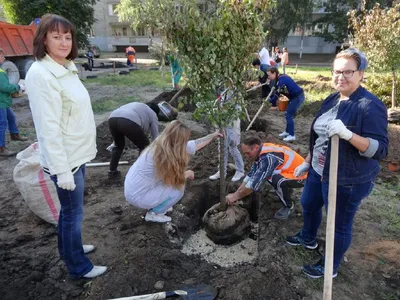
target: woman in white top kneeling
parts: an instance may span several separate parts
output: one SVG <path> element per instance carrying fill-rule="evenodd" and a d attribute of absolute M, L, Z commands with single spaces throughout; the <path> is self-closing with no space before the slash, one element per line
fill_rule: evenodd
<path fill-rule="evenodd" d="M 222 136 L 218 131 L 196 140 L 189 140 L 191 132 L 189 128 L 179 121 L 175 121 L 169 123 L 165 129 L 142 153 L 130 169 L 126 177 L 124 187 L 125 197 L 130 204 L 136 207 L 149 210 L 145 217 L 145 221 L 162 222 L 168 222 L 172 219 L 164 214 L 183 197 L 186 179 L 194 180 L 194 172 L 186 169 L 189 161 L 190 155 L 194 155 L 196 151 L 206 146 L 214 139 Z"/>

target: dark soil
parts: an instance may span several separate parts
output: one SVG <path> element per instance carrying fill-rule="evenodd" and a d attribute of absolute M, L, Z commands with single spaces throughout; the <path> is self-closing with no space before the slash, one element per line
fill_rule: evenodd
<path fill-rule="evenodd" d="M 302 263 L 315 262 L 320 256 L 320 252 L 289 248 L 285 243 L 286 235 L 297 233 L 302 224 L 301 207 L 298 200 L 301 190 L 295 190 L 296 211 L 288 221 L 273 220 L 273 215 L 282 205 L 270 186 L 266 185 L 255 201 L 246 200 L 245 205 L 250 212 L 258 211 L 258 258 L 254 263 L 225 268 L 208 263 L 197 256 L 185 256 L 180 250 L 184 241 L 193 233 L 202 226 L 201 217 L 208 208 L 219 201 L 219 183 L 209 181 L 208 177 L 216 171 L 218 165 L 217 144 L 213 143 L 198 153 L 190 162 L 189 168 L 195 172 L 195 179 L 187 184 L 184 198 L 175 206 L 171 215 L 173 222 L 167 225 L 144 222 L 142 218 L 145 212 L 129 205 L 123 196 L 123 179 L 110 182 L 107 178 L 107 167 L 88 168 L 85 184 L 85 212 L 83 226 L 83 240 L 85 244 L 93 244 L 98 248 L 89 256 L 93 263 L 110 267 L 106 274 L 93 280 L 70 280 L 66 273 L 66 269 L 57 252 L 57 239 L 55 227 L 40 220 L 28 208 L 12 180 L 12 170 L 17 162 L 15 158 L 2 159 L 0 171 L 2 184 L 0 188 L 0 299 L 20 300 L 27 299 L 105 299 L 144 294 L 159 291 L 154 286 L 159 281 L 163 282 L 163 290 L 174 289 L 183 285 L 209 284 L 220 291 L 217 299 L 230 300 L 302 299 L 322 299 L 322 281 L 310 281 L 301 274 L 300 267 Z M 348 254 L 349 262 L 344 263 L 334 284 L 334 299 L 395 299 L 399 297 L 400 275 L 398 237 L 386 238 L 380 227 L 380 221 L 362 206 L 355 223 L 353 244 Z M 267 122 L 265 129 L 257 134 L 265 141 L 283 143 L 277 137 L 285 125 L 283 113 L 269 111 L 267 107 L 259 117 Z M 311 120 L 310 113 L 303 112 L 296 119 L 298 141 L 290 146 L 306 156 L 308 149 L 308 133 Z M 106 121 L 97 128 L 98 161 L 109 161 L 109 153 L 105 149 L 112 141 Z M 180 113 L 178 118 L 191 128 L 193 140 L 208 133 L 207 128 L 193 121 L 190 114 Z M 389 130 L 391 146 L 388 160 L 398 160 L 400 146 L 399 127 L 391 126 Z M 127 142 L 126 150 L 121 159 L 133 162 L 139 153 L 131 143 Z M 388 171 L 384 161 L 381 179 L 384 183 L 395 183 L 399 175 Z M 261 104 L 257 98 L 247 98 L 250 116 L 255 114 Z M 7 144 L 20 151 L 33 142 L 34 136 L 26 143 Z M 20 129 L 32 128 L 31 119 L 20 124 Z M 130 165 L 118 168 L 124 176 Z M 227 190 L 234 191 L 239 184 L 231 184 Z M 234 172 L 228 169 L 228 180 Z M 160 123 L 160 131 L 165 127 L 165 123 Z M 246 162 L 245 168 L 249 171 L 250 163 Z M 253 203 L 260 203 L 255 209 Z M 322 228 L 319 235 L 324 236 Z"/>

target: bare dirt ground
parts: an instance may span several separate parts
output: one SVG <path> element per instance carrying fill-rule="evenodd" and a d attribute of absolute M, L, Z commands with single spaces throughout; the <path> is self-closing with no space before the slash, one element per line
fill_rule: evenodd
<path fill-rule="evenodd" d="M 0 164 L 1 185 L 0 190 L 0 299 L 105 299 L 144 294 L 161 290 L 174 289 L 182 285 L 209 284 L 220 291 L 217 299 L 232 300 L 300 299 L 322 299 L 323 280 L 311 280 L 302 275 L 300 268 L 302 264 L 317 261 L 324 247 L 314 251 L 291 248 L 285 244 L 285 236 L 299 231 L 302 223 L 301 207 L 297 199 L 295 213 L 287 222 L 273 219 L 274 212 L 281 207 L 278 199 L 267 184 L 259 197 L 261 202 L 256 238 L 258 242 L 257 257 L 253 262 L 231 267 L 224 267 L 205 261 L 198 255 L 186 255 L 181 252 L 184 242 L 201 227 L 201 217 L 207 208 L 218 201 L 218 183 L 208 181 L 208 176 L 215 172 L 218 164 L 216 143 L 197 153 L 190 163 L 190 168 L 194 170 L 196 178 L 187 184 L 185 196 L 172 212 L 173 225 L 163 225 L 144 222 L 142 218 L 144 212 L 128 205 L 123 196 L 123 180 L 107 181 L 107 168 L 88 168 L 85 191 L 85 212 L 83 228 L 83 242 L 96 245 L 96 251 L 89 256 L 94 264 L 107 265 L 109 269 L 106 274 L 94 280 L 69 280 L 65 267 L 58 257 L 56 231 L 55 227 L 42 221 L 31 212 L 19 193 L 12 179 L 12 171 L 17 162 L 15 158 L 1 159 Z M 399 226 L 400 210 L 399 173 L 388 172 L 387 162 L 382 162 L 382 170 L 372 194 L 360 207 L 354 226 L 353 243 L 334 283 L 334 299 L 400 299 L 400 237 Z M 33 125 L 26 99 L 19 99 L 14 107 L 19 123 L 20 130 L 31 139 L 27 142 L 7 142 L 11 149 L 22 150 L 35 140 Z M 162 91 L 152 88 L 129 89 L 116 91 L 113 87 L 86 84 L 93 101 L 101 99 L 108 93 L 137 93 L 142 99 L 150 100 Z M 312 109 L 306 109 L 296 118 L 297 142 L 291 145 L 303 155 L 307 154 L 308 134 L 312 118 Z M 267 129 L 261 135 L 269 141 L 277 141 L 277 136 L 284 128 L 284 113 L 265 110 L 262 118 L 266 119 Z M 105 148 L 112 141 L 105 121 L 107 113 L 98 117 L 97 161 L 107 161 L 110 157 Z M 389 130 L 391 146 L 388 161 L 400 161 L 400 126 L 391 125 Z M 209 128 L 192 120 L 190 113 L 180 113 L 178 118 L 190 126 L 194 139 L 206 134 Z M 128 144 L 122 159 L 133 162 L 139 153 Z M 249 100 L 249 113 L 253 116 L 261 102 L 255 97 Z M 124 176 L 130 166 L 121 166 L 120 170 Z M 325 236 L 322 228 L 319 236 Z M 160 122 L 160 129 L 166 125 Z M 234 175 L 229 171 L 228 176 Z"/>

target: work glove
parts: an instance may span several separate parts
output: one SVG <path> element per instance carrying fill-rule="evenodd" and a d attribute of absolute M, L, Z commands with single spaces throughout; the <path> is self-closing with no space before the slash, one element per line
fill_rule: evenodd
<path fill-rule="evenodd" d="M 302 164 L 297 167 L 296 168 L 294 172 L 294 174 L 297 178 L 298 177 L 302 176 L 306 174 L 310 168 L 310 163 L 309 163 L 305 161 Z"/>
<path fill-rule="evenodd" d="M 110 152 L 112 152 L 113 148 L 115 147 L 115 143 L 113 141 L 113 143 L 109 145 L 106 149 L 107 150 Z"/>
<path fill-rule="evenodd" d="M 59 188 L 71 191 L 75 190 L 76 184 L 75 186 L 74 177 L 71 171 L 68 171 L 63 173 L 57 174 L 57 184 Z"/>
<path fill-rule="evenodd" d="M 20 88 L 20 92 L 25 92 L 25 85 L 23 84 L 18 84 Z"/>
<path fill-rule="evenodd" d="M 353 137 L 353 132 L 347 129 L 345 125 L 344 125 L 342 121 L 337 119 L 330 122 L 327 127 L 329 137 L 333 136 L 333 135 L 337 134 L 340 138 L 348 141 L 349 140 Z"/>

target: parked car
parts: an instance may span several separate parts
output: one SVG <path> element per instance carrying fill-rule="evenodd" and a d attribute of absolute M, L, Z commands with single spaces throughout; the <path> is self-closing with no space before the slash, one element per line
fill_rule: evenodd
<path fill-rule="evenodd" d="M 80 57 L 84 57 L 86 54 L 89 48 L 90 47 L 94 53 L 94 57 L 97 58 L 99 58 L 101 54 L 100 48 L 98 46 L 94 45 L 89 45 L 83 48 L 79 49 L 78 50 L 78 56 Z"/>

